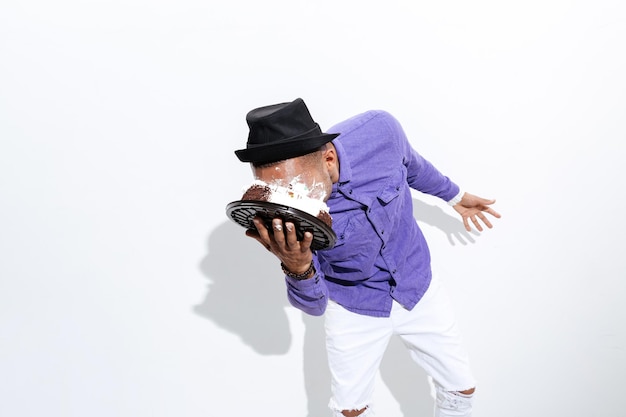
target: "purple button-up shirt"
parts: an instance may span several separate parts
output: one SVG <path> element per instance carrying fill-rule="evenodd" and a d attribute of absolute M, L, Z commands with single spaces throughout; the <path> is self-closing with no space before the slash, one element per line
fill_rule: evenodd
<path fill-rule="evenodd" d="M 413 216 L 411 188 L 449 201 L 458 194 L 460 188 L 415 151 L 411 146 L 397 120 L 384 111 L 369 111 L 333 126 L 328 132 L 341 134 L 333 142 L 339 158 L 339 181 L 333 185 L 333 191 L 327 203 L 333 220 L 333 229 L 338 236 L 334 248 L 314 253 L 314 262 L 317 272 L 314 278 L 299 281 L 285 276 L 290 304 L 310 314 L 319 315 L 324 313 L 329 298 L 351 311 L 365 315 L 383 317 L 389 316 L 393 299 L 411 310 L 427 290 L 431 279 L 430 254 L 426 241 Z"/>

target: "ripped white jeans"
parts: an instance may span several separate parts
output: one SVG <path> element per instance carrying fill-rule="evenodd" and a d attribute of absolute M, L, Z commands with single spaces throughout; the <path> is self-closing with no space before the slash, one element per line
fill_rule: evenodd
<path fill-rule="evenodd" d="M 394 301 L 390 317 L 385 318 L 365 316 L 348 311 L 333 301 L 329 301 L 325 316 L 327 353 L 331 375 L 331 397 L 329 407 L 340 417 L 342 410 L 358 410 L 368 407 L 361 417 L 373 416 L 371 403 L 375 380 L 383 355 L 393 334 L 398 335 L 409 350 L 411 356 L 433 380 L 436 390 L 435 417 L 462 416 L 471 417 L 472 396 L 458 393 L 475 387 L 475 381 L 471 372 L 467 354 L 462 344 L 462 339 L 447 295 L 437 278 L 433 277 L 430 287 L 413 310 L 408 310 Z"/>

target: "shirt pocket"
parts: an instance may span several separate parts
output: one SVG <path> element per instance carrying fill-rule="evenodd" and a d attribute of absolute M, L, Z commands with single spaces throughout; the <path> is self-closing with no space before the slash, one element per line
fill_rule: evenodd
<path fill-rule="evenodd" d="M 397 222 L 406 193 L 408 189 L 408 185 L 406 181 L 406 171 L 403 169 L 396 169 L 388 179 L 384 186 L 380 190 L 371 208 L 373 212 L 372 217 L 379 227 L 390 232 Z"/>
<path fill-rule="evenodd" d="M 392 174 L 387 181 L 385 185 L 381 188 L 377 198 L 382 206 L 388 205 L 400 195 L 403 189 L 406 184 L 406 173 L 404 169 L 396 169 Z"/>

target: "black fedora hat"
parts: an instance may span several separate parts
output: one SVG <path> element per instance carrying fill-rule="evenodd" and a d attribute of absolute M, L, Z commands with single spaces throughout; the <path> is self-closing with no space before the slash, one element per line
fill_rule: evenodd
<path fill-rule="evenodd" d="M 318 124 L 314 122 L 304 101 L 300 97 L 294 101 L 256 108 L 247 114 L 246 119 L 249 129 L 249 134 L 246 148 L 234 151 L 240 161 L 261 164 L 279 161 L 304 155 L 314 151 L 326 143 L 336 138 L 339 134 L 322 133 Z"/>

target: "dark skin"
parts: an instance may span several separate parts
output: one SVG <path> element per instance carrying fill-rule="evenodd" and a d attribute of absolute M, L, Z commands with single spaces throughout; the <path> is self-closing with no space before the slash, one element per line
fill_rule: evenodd
<path fill-rule="evenodd" d="M 294 224 L 290 222 L 283 222 L 280 218 L 272 219 L 272 230 L 268 230 L 260 218 L 254 218 L 255 230 L 246 230 L 246 235 L 255 239 L 276 256 L 286 267 L 289 271 L 297 274 L 306 273 L 314 257 L 310 248 L 314 236 L 309 232 L 305 232 L 302 240 L 298 242 Z M 303 174 L 308 184 L 322 184 L 326 191 L 326 201 L 330 195 L 331 185 L 339 180 L 339 160 L 334 147 L 330 142 L 320 154 L 319 163 L 311 165 L 310 161 L 305 161 L 300 158 L 294 158 L 286 163 L 268 167 L 253 168 L 255 178 L 270 183 L 278 179 L 287 179 L 293 169 Z M 493 226 L 484 214 L 488 213 L 495 218 L 501 218 L 500 214 L 490 207 L 496 200 L 485 199 L 465 192 L 460 202 L 453 207 L 461 216 L 466 230 L 471 231 L 470 221 L 478 231 L 483 231 L 482 223 L 489 228 Z M 367 407 L 357 410 L 343 410 L 342 414 L 347 417 L 356 417 L 363 413 Z M 459 392 L 466 395 L 474 394 L 475 387 Z M 306 279 L 311 278 L 316 274 L 312 271 Z"/>

